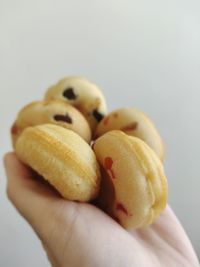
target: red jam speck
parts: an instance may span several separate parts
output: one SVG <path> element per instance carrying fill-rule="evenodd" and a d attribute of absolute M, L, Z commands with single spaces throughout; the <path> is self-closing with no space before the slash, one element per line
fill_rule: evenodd
<path fill-rule="evenodd" d="M 106 157 L 104 161 L 104 165 L 106 169 L 106 170 L 110 172 L 112 178 L 115 179 L 116 177 L 114 171 L 112 169 L 113 161 L 111 157 Z"/>
<path fill-rule="evenodd" d="M 108 171 L 109 170 L 112 168 L 113 162 L 112 158 L 110 157 L 106 157 L 104 161 L 105 167 Z"/>
<path fill-rule="evenodd" d="M 103 123 L 105 125 L 107 125 L 109 121 L 110 118 L 108 116 L 104 118 Z"/>
<path fill-rule="evenodd" d="M 138 127 L 138 122 L 135 122 L 131 123 L 121 128 L 121 130 L 126 132 L 127 131 L 132 131 L 137 129 Z"/>
<path fill-rule="evenodd" d="M 124 204 L 118 203 L 117 202 L 116 209 L 126 214 L 127 215 L 128 215 L 128 211 L 127 210 L 123 205 Z"/>
<path fill-rule="evenodd" d="M 16 124 L 14 123 L 11 128 L 11 132 L 13 135 L 17 134 L 18 130 L 18 128 Z"/>

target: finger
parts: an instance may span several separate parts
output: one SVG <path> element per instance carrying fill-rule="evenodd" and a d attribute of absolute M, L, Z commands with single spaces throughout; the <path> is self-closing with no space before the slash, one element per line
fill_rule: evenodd
<path fill-rule="evenodd" d="M 169 244 L 173 247 L 187 258 L 188 258 L 190 262 L 193 262 L 196 257 L 194 250 L 188 236 L 180 222 L 173 211 L 169 205 L 167 205 L 166 209 L 165 209 L 157 220 L 152 226 L 153 231 Z"/>
<path fill-rule="evenodd" d="M 141 240 L 146 243 L 148 243 L 153 249 L 157 248 L 157 244 L 163 244 L 163 248 L 167 244 L 168 247 L 174 248 L 180 255 L 184 255 L 184 257 L 188 259 L 189 262 L 197 262 L 197 259 L 190 241 L 181 224 L 172 210 L 168 204 L 164 211 L 160 215 L 154 223 L 148 227 L 144 229 L 131 230 L 130 232 L 134 238 Z"/>
<path fill-rule="evenodd" d="M 58 197 L 55 191 L 49 186 L 45 186 L 43 182 L 39 181 L 37 176 L 34 177 L 32 172 L 30 168 L 29 168 L 19 161 L 15 154 L 16 153 L 7 153 L 4 158 L 4 163 L 7 176 L 7 192 L 8 196 L 13 203 L 15 205 L 20 208 L 20 211 L 26 210 L 27 206 L 36 202 L 43 204 L 49 201 Z M 22 201 L 26 198 L 26 202 Z M 36 213 L 38 211 L 38 207 L 37 209 Z"/>
<path fill-rule="evenodd" d="M 18 160 L 15 153 L 9 153 L 4 156 L 4 161 L 7 177 L 7 193 L 9 198 L 17 209 L 33 227 L 41 238 L 44 236 L 48 235 L 52 224 L 60 210 L 62 206 L 60 203 L 63 202 L 62 198 L 49 186 L 44 183 L 39 181 L 33 177 L 32 171 Z M 70 201 L 64 201 L 66 206 L 68 202 L 69 206 L 68 213 L 72 212 L 73 206 Z"/>

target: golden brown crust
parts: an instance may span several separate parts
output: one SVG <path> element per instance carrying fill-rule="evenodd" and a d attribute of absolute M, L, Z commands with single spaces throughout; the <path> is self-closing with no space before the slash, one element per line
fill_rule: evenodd
<path fill-rule="evenodd" d="M 142 112 L 134 108 L 122 108 L 114 111 L 107 115 L 98 125 L 96 129 L 95 136 L 98 137 L 109 131 L 116 130 L 120 130 L 131 136 L 134 136 L 139 138 L 145 142 L 154 150 L 162 161 L 164 157 L 164 145 L 162 140 L 156 128 L 150 119 Z"/>
<path fill-rule="evenodd" d="M 157 156 L 150 147 L 138 138 L 127 135 L 120 131 L 115 130 L 107 133 L 97 139 L 94 145 L 94 150 L 98 160 L 101 165 L 108 174 L 107 179 L 110 179 L 114 189 L 114 200 L 103 205 L 107 207 L 107 212 L 111 214 L 113 217 L 118 219 L 125 228 L 133 228 L 144 227 L 153 222 L 164 208 L 167 200 L 167 184 L 162 164 Z M 105 197 L 102 193 L 100 197 Z"/>
<path fill-rule="evenodd" d="M 71 130 L 75 132 L 81 136 L 85 140 L 89 143 L 91 140 L 91 131 L 89 126 L 86 120 L 80 112 L 72 106 L 61 100 L 45 100 L 43 101 L 35 101 L 25 106 L 19 113 L 13 127 L 12 126 L 11 132 L 12 136 L 13 144 L 14 145 L 18 137 L 25 128 L 31 126 L 39 125 L 47 123 L 50 123 L 58 125 Z"/>
<path fill-rule="evenodd" d="M 56 84 L 50 87 L 47 91 L 45 95 L 45 99 L 61 99 L 74 106 L 81 111 L 87 120 L 93 132 L 100 120 L 105 116 L 106 112 L 106 105 L 104 97 L 101 91 L 97 86 L 86 79 L 82 77 L 70 76 L 72 77 L 66 77 L 61 80 Z"/>
<path fill-rule="evenodd" d="M 50 124 L 45 124 L 39 126 L 29 127 L 24 130 L 18 139 L 16 145 L 16 152 L 19 158 L 25 163 L 31 167 L 41 175 L 59 191 L 62 196 L 70 200 L 84 201 L 88 201 L 96 197 L 99 191 L 100 183 L 100 176 L 98 164 L 95 155 L 89 145 L 84 140 L 71 130 L 68 130 L 56 125 Z"/>

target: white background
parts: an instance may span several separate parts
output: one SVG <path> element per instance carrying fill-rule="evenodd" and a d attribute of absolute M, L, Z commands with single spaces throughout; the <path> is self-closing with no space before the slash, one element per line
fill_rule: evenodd
<path fill-rule="evenodd" d="M 199 256 L 200 254 L 200 226 L 199 212 L 200 196 L 199 192 L 200 186 L 199 164 L 200 154 L 200 17 L 200 0 L 83 0 L 67 0 L 63 1 L 43 0 L 22 1 L 0 0 L 0 135 L 1 139 L 0 149 L 1 155 L 11 149 L 9 129 L 19 109 L 28 102 L 42 98 L 44 92 L 47 87 L 65 75 L 77 74 L 85 76 L 102 87 L 107 99 L 109 110 L 119 107 L 128 106 L 137 107 L 147 113 L 156 124 L 165 142 L 167 150 L 167 155 L 165 166 L 169 182 L 169 201 L 187 231 Z M 20 267 L 24 266 L 35 267 L 45 267 L 49 266 L 38 240 L 31 229 L 17 213 L 8 201 L 5 194 L 5 174 L 1 165 L 0 175 L 0 267 Z"/>

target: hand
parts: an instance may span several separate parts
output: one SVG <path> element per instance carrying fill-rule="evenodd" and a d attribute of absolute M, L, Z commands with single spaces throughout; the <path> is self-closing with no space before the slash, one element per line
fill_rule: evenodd
<path fill-rule="evenodd" d="M 53 267 L 149 267 L 196 267 L 200 265 L 188 238 L 173 212 L 168 206 L 156 222 L 151 226 L 145 229 L 126 231 L 111 218 L 98 208 L 90 204 L 73 202 L 62 199 L 54 190 L 43 181 L 38 180 L 30 169 L 24 166 L 17 158 L 14 153 L 10 153 L 5 156 L 5 166 L 8 180 L 7 187 L 8 196 L 14 205 L 25 219 L 29 222 L 41 240 L 50 261 Z"/>

